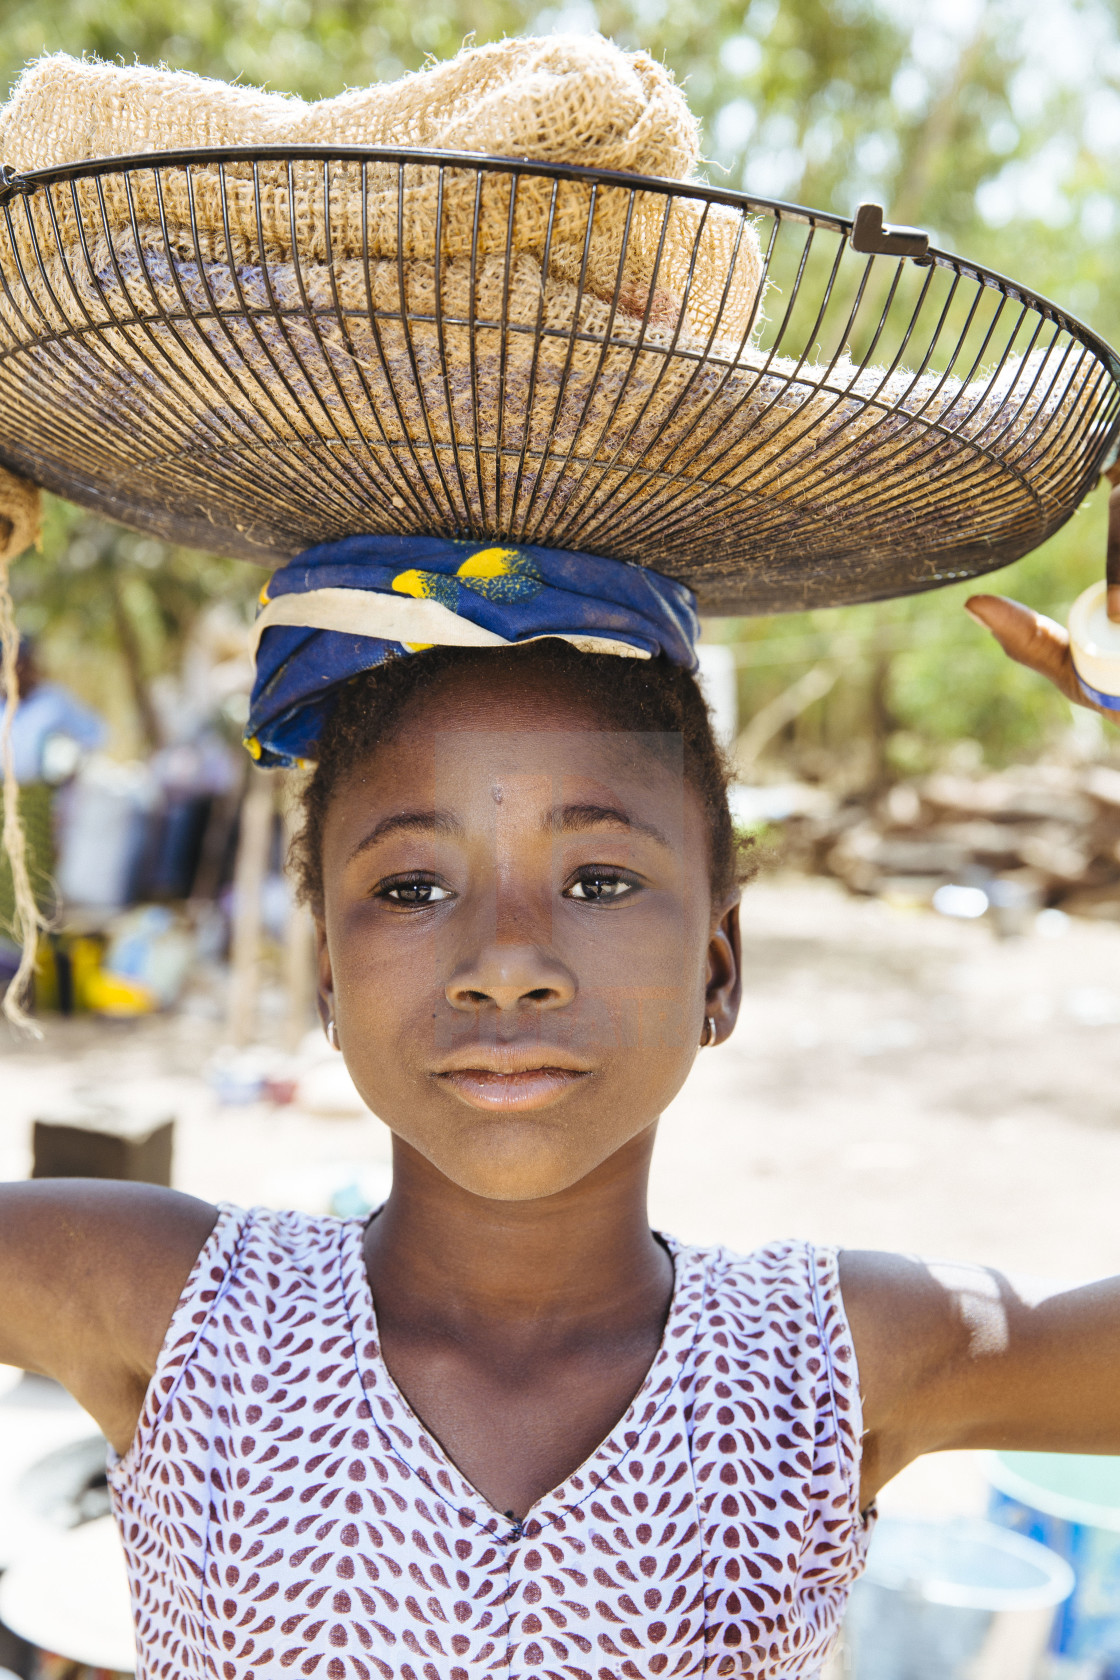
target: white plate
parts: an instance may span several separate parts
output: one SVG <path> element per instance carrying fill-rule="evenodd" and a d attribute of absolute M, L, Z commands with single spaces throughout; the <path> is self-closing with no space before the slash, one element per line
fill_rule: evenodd
<path fill-rule="evenodd" d="M 36 1487 L 27 1479 L 34 1468 L 79 1443 L 88 1443 L 99 1435 L 94 1420 L 65 1393 L 49 1385 L 28 1384 L 25 1405 L 20 1390 L 0 1402 L 0 1570 L 17 1561 L 32 1544 L 59 1526 L 57 1516 L 52 1520 L 51 1502 L 36 1498 Z"/>
<path fill-rule="evenodd" d="M 114 1519 L 105 1517 L 40 1542 L 6 1572 L 0 1582 L 0 1617 L 15 1633 L 39 1648 L 92 1667 L 130 1674 L 135 1670 L 135 1638 L 123 1552 Z"/>

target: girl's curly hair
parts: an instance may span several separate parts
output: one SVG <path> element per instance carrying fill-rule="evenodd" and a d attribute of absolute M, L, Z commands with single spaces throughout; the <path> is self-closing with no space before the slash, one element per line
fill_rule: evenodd
<path fill-rule="evenodd" d="M 735 835 L 728 804 L 729 767 L 713 734 L 707 707 L 694 678 L 662 657 L 645 660 L 579 651 L 560 639 L 550 638 L 502 649 L 435 648 L 380 664 L 341 685 L 337 702 L 318 741 L 316 766 L 302 793 L 303 823 L 292 844 L 289 861 L 300 899 L 321 916 L 323 904 L 322 845 L 326 814 L 338 785 L 391 734 L 404 709 L 417 693 L 447 673 L 461 669 L 484 669 L 498 659 L 523 661 L 532 674 L 578 690 L 579 696 L 601 716 L 604 728 L 680 736 L 684 774 L 702 800 L 708 833 L 709 869 L 713 900 L 721 902 L 750 875 L 744 844 Z"/>

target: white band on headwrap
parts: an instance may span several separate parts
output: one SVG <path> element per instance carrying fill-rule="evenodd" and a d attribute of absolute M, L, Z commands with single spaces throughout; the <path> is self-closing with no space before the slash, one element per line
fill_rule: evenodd
<path fill-rule="evenodd" d="M 250 652 L 255 661 L 262 633 L 273 625 L 312 629 L 377 638 L 406 645 L 468 647 L 494 647 L 511 645 L 507 639 L 455 613 L 435 599 L 337 587 L 285 594 L 268 601 L 256 618 L 249 635 Z M 651 657 L 647 652 L 623 641 L 590 635 L 558 634 L 559 638 L 584 651 L 640 658 Z"/>

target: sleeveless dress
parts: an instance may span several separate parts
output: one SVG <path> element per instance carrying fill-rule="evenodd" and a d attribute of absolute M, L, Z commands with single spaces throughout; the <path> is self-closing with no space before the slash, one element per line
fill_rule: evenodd
<path fill-rule="evenodd" d="M 800 1680 L 819 1675 L 870 1537 L 858 1507 L 861 1419 L 857 1373 L 832 1252 L 798 1242 L 775 1243 L 748 1256 L 669 1243 L 676 1275 L 663 1341 L 630 1409 L 594 1454 L 517 1523 L 494 1510 L 445 1455 L 398 1391 L 381 1357 L 359 1222 L 225 1207 L 197 1262 L 170 1325 L 132 1446 L 109 1474 L 129 1571 L 138 1638 L 137 1680 L 277 1680 L 286 1674 L 340 1680 L 630 1680 L 704 1675 Z"/>

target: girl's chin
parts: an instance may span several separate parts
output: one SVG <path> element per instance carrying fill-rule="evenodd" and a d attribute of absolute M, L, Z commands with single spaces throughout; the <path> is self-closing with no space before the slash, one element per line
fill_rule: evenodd
<path fill-rule="evenodd" d="M 581 1149 L 579 1137 L 555 1125 L 534 1124 L 520 1116 L 498 1114 L 466 1122 L 456 1138 L 440 1137 L 432 1148 L 413 1136 L 408 1139 L 446 1179 L 470 1195 L 498 1203 L 538 1202 L 569 1190 L 598 1168 L 604 1160 L 601 1135 L 585 1139 L 586 1149 Z"/>

